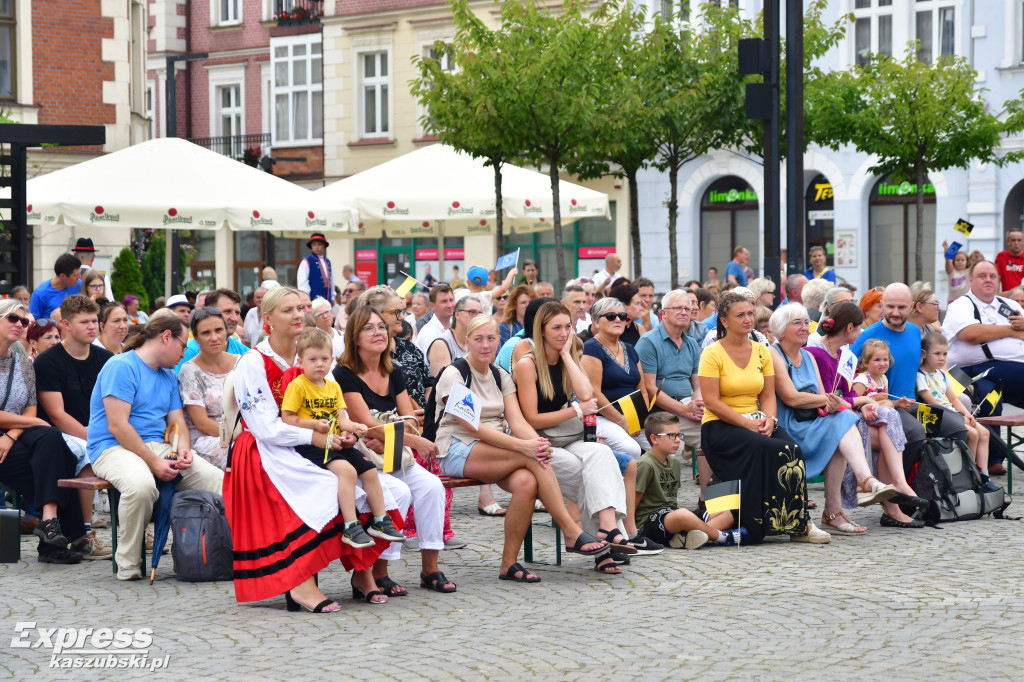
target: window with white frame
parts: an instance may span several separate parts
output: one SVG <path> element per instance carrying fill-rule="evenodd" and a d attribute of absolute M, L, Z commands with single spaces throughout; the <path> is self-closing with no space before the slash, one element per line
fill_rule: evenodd
<path fill-rule="evenodd" d="M 947 0 L 943 2 L 936 0 L 916 0 L 914 7 L 914 38 L 919 41 L 918 60 L 930 64 L 937 58 L 953 56 L 955 52 L 955 7 Z"/>
<path fill-rule="evenodd" d="M 9 99 L 15 99 L 16 50 L 15 45 L 16 23 L 14 0 L 0 0 L 0 98 Z"/>
<path fill-rule="evenodd" d="M 388 55 L 387 51 L 364 53 L 360 55 L 361 105 L 361 136 L 365 138 L 387 137 L 389 133 L 389 86 Z"/>
<path fill-rule="evenodd" d="M 242 15 L 242 0 L 213 0 L 218 13 L 217 20 L 217 24 L 232 24 L 241 23 Z"/>
<path fill-rule="evenodd" d="M 425 59 L 435 60 L 438 64 L 441 70 L 452 73 L 457 70 L 453 53 L 447 50 L 443 51 L 438 50 L 434 45 L 430 45 L 423 48 L 423 55 Z M 436 120 L 431 116 L 431 124 L 421 132 L 426 135 L 431 135 L 436 134 Z"/>
<path fill-rule="evenodd" d="M 863 65 L 869 63 L 871 54 L 878 54 L 891 57 L 893 45 L 893 19 L 892 0 L 855 0 L 854 9 L 854 60 L 856 64 Z"/>
<path fill-rule="evenodd" d="M 234 136 L 244 134 L 242 129 L 243 105 L 241 101 L 241 84 L 230 84 L 216 88 L 217 109 L 216 128 L 218 136 Z"/>
<path fill-rule="evenodd" d="M 285 143 L 317 143 L 323 138 L 323 90 L 321 34 L 317 33 L 272 40 L 271 48 L 273 77 L 272 84 L 273 93 L 272 126 L 274 144 Z"/>

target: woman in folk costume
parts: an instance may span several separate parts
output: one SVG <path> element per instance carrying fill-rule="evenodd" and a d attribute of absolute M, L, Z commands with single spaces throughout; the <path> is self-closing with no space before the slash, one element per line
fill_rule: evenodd
<path fill-rule="evenodd" d="M 294 451 L 294 445 L 311 444 L 321 447 L 352 447 L 355 438 L 323 434 L 285 424 L 281 419 L 279 405 L 283 397 L 286 371 L 294 364 L 296 341 L 304 326 L 298 290 L 281 286 L 265 294 L 261 306 L 267 337 L 239 360 L 234 373 L 234 390 L 244 429 L 234 443 L 224 485 L 225 506 L 233 537 L 235 597 L 239 602 L 265 599 L 285 593 L 289 611 L 301 608 L 316 612 L 336 612 L 341 606 L 321 593 L 315 575 L 334 559 L 340 559 L 347 570 L 353 570 L 352 584 L 380 604 L 387 598 L 377 590 L 369 569 L 388 543 L 380 541 L 366 549 L 357 549 L 341 542 L 342 519 L 338 506 L 338 477 L 316 466 Z M 394 500 L 385 487 L 386 505 L 398 529 L 402 528 L 402 516 L 396 512 Z M 362 514 L 370 512 L 362 488 L 356 488 L 357 510 Z"/>

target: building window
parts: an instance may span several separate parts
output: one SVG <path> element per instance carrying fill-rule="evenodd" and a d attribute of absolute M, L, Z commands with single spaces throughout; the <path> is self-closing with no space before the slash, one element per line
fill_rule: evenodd
<path fill-rule="evenodd" d="M 752 187 L 744 180 L 736 176 L 725 176 L 714 181 L 705 193 L 701 202 L 700 226 L 701 252 L 701 272 L 712 266 L 722 272 L 732 258 L 732 251 L 737 246 L 745 246 L 750 252 L 750 267 L 756 269 L 761 261 L 760 245 L 761 241 L 761 231 L 758 196 Z"/>
<path fill-rule="evenodd" d="M 932 63 L 935 58 L 949 57 L 955 55 L 955 8 L 951 5 L 942 6 L 933 0 L 918 0 L 915 4 L 915 37 L 919 42 L 918 59 L 925 63 Z"/>
<path fill-rule="evenodd" d="M 218 6 L 219 15 L 217 19 L 219 24 L 230 24 L 241 23 L 241 0 L 215 0 Z"/>
<path fill-rule="evenodd" d="M 855 17 L 854 30 L 855 63 L 862 66 L 870 61 L 870 54 L 879 54 L 888 57 L 892 57 L 892 0 L 856 0 L 854 13 Z"/>
<path fill-rule="evenodd" d="M 217 133 L 221 136 L 231 136 L 243 134 L 242 123 L 243 106 L 241 100 L 241 88 L 239 84 L 217 87 L 217 105 L 218 109 L 217 124 Z"/>
<path fill-rule="evenodd" d="M 273 143 L 319 143 L 323 136 L 323 92 L 321 35 L 317 33 L 291 37 L 272 41 L 273 95 Z"/>
<path fill-rule="evenodd" d="M 389 132 L 389 91 L 388 52 L 365 53 L 361 55 L 362 138 L 388 137 Z"/>
<path fill-rule="evenodd" d="M 0 98 L 8 98 L 13 99 L 15 95 L 15 47 L 14 43 L 15 33 L 15 17 L 14 4 L 12 0 L 0 0 Z"/>
<path fill-rule="evenodd" d="M 921 249 L 926 254 L 934 253 L 936 245 L 936 201 L 934 184 L 927 180 L 925 185 L 923 219 L 924 228 L 923 243 L 918 245 L 916 237 L 916 185 L 912 182 L 892 182 L 883 177 L 876 183 L 869 200 L 869 282 L 873 285 L 883 285 L 889 282 L 935 281 L 935 260 L 930 257 L 924 258 L 924 271 L 920 278 L 915 271 L 915 253 Z"/>

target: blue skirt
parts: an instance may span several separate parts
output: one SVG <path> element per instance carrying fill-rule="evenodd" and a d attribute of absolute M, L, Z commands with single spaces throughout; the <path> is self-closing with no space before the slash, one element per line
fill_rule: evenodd
<path fill-rule="evenodd" d="M 842 438 L 859 421 L 859 414 L 851 410 L 846 410 L 807 421 L 797 421 L 793 409 L 777 400 L 779 425 L 799 444 L 805 462 L 807 479 L 809 480 L 820 475 L 835 453 Z"/>

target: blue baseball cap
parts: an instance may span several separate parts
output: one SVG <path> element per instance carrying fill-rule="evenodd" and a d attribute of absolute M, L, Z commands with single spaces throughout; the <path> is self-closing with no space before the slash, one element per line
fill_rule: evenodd
<path fill-rule="evenodd" d="M 474 265 L 469 268 L 466 274 L 466 279 L 471 282 L 478 285 L 485 285 L 488 279 L 488 270 L 478 265 Z"/>

